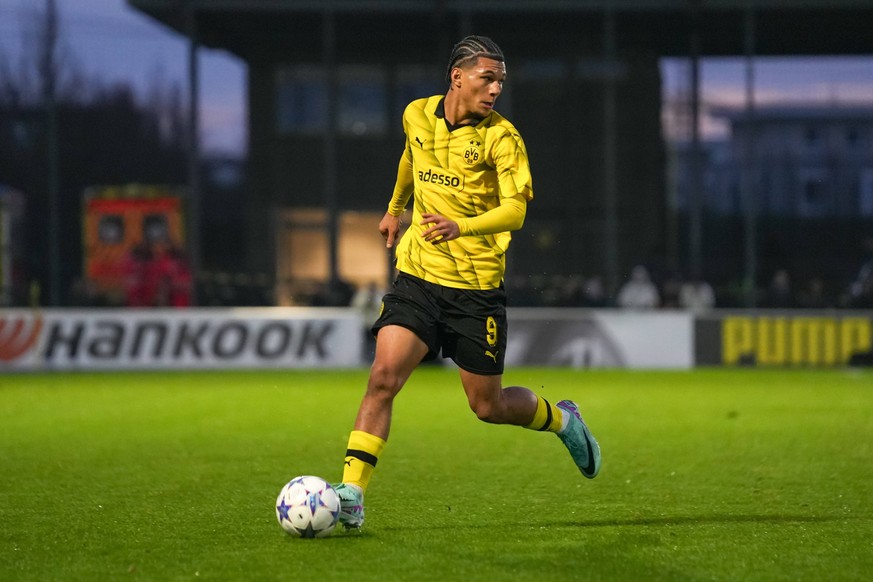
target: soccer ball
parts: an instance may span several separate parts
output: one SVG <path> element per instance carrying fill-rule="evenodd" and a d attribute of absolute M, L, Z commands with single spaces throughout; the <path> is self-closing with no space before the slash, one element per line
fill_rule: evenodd
<path fill-rule="evenodd" d="M 340 499 L 334 488 L 325 480 L 315 476 L 301 476 L 293 479 L 282 488 L 276 502 L 276 514 L 280 525 L 287 533 L 304 538 L 326 537 L 332 532 L 337 523 L 340 510 Z"/>

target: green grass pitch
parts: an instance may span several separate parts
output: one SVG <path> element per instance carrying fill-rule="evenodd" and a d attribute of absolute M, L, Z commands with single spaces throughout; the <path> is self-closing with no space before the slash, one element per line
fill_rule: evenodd
<path fill-rule="evenodd" d="M 276 522 L 274 501 L 284 482 L 301 473 L 339 479 L 346 441 L 366 380 L 366 370 L 315 372 L 84 373 L 0 375 L 0 580 L 27 580 L 862 580 L 873 572 L 873 372 L 853 370 L 699 370 L 687 372 L 654 372 L 518 369 L 507 372 L 505 383 L 531 386 L 549 399 L 575 398 L 603 449 L 601 476 L 591 481 L 583 479 L 554 435 L 480 423 L 468 409 L 455 371 L 427 366 L 416 372 L 396 403 L 393 431 L 368 492 L 366 524 L 360 532 L 337 531 L 329 539 L 305 540 L 289 538 Z"/>

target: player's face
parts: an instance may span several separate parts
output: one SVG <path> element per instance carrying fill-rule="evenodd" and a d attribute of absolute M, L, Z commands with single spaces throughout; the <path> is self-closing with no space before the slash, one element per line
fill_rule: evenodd
<path fill-rule="evenodd" d="M 480 57 L 475 64 L 461 70 L 461 76 L 460 97 L 465 108 L 473 115 L 481 118 L 487 116 L 493 108 L 501 92 L 506 75 L 505 63 L 488 58 Z"/>

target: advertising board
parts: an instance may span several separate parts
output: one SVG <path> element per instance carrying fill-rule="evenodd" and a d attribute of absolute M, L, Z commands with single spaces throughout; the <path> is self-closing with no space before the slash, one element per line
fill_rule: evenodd
<path fill-rule="evenodd" d="M 86 310 L 0 310 L 0 371 L 35 370 L 168 369 L 258 368 L 323 368 L 352 367 L 361 365 L 362 323 L 359 314 L 352 310 L 277 308 L 255 308 L 251 309 L 131 310 L 98 309 Z"/>

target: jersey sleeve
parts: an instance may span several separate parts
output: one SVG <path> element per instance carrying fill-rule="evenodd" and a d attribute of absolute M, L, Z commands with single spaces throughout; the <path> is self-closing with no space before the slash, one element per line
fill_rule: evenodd
<path fill-rule="evenodd" d="M 522 227 L 526 213 L 527 200 L 522 195 L 518 194 L 512 197 L 500 196 L 500 205 L 480 215 L 459 220 L 458 223 L 461 236 L 493 234 L 518 230 Z"/>
<path fill-rule="evenodd" d="M 397 177 L 391 199 L 388 206 L 388 213 L 394 216 L 398 216 L 402 214 L 413 192 L 414 188 L 413 162 L 410 147 L 408 132 L 406 129 L 406 115 L 404 112 L 404 118 L 403 123 L 406 136 L 404 149 L 398 165 Z"/>
<path fill-rule="evenodd" d="M 494 145 L 493 156 L 494 164 L 497 172 L 501 198 L 511 198 L 519 195 L 529 202 L 533 198 L 532 179 L 526 147 L 521 137 L 514 127 L 509 127 L 499 135 Z"/>

